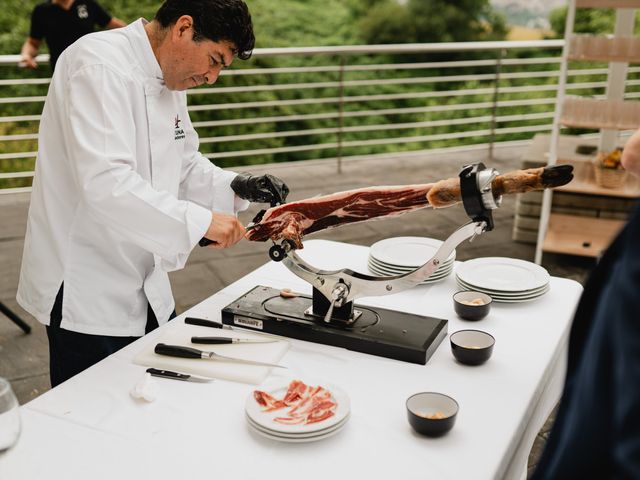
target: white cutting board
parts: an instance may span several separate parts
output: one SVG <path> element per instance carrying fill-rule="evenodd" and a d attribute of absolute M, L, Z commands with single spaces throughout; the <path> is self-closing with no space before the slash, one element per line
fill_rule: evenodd
<path fill-rule="evenodd" d="M 227 329 L 219 329 L 190 325 L 180 322 L 173 326 L 156 341 L 149 343 L 136 355 L 133 362 L 140 365 L 208 377 L 253 384 L 261 384 L 271 371 L 271 367 L 254 366 L 215 360 L 182 358 L 159 355 L 154 352 L 155 344 L 160 343 L 192 347 L 202 350 L 213 351 L 221 355 L 249 360 L 278 364 L 286 352 L 290 343 L 280 337 L 256 334 L 249 332 Z M 209 345 L 191 343 L 191 336 L 211 336 L 241 338 L 252 338 L 266 340 L 275 339 L 277 342 L 261 344 L 243 344 Z"/>

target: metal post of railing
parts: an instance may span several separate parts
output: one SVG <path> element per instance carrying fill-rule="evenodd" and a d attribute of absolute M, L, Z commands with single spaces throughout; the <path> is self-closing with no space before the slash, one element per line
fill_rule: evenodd
<path fill-rule="evenodd" d="M 502 62 L 506 54 L 506 49 L 499 49 L 498 55 L 496 63 L 493 98 L 492 103 L 491 123 L 490 132 L 488 159 L 493 161 L 494 157 L 494 152 L 495 134 L 496 126 L 497 108 L 499 96 L 499 87 Z"/>
<path fill-rule="evenodd" d="M 337 149 L 337 172 L 338 174 L 342 173 L 342 150 L 343 138 L 344 116 L 344 73 L 346 60 L 345 57 L 340 55 L 339 71 L 338 114 Z"/>

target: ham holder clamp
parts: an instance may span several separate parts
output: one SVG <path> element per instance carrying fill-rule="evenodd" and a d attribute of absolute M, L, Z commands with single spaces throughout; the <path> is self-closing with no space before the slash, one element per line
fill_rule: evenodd
<path fill-rule="evenodd" d="M 471 221 L 458 229 L 447 238 L 432 258 L 412 272 L 394 276 L 373 276 L 346 269 L 330 271 L 318 269 L 303 260 L 296 252 L 296 242 L 288 238 L 274 244 L 268 252 L 273 261 L 280 261 L 292 272 L 312 285 L 314 295 L 282 295 L 279 290 L 264 286 L 257 286 L 222 309 L 222 322 L 226 324 L 349 349 L 361 352 L 418 364 L 425 364 L 447 334 L 447 320 L 354 304 L 356 298 L 395 294 L 416 286 L 432 275 L 460 243 L 493 229 L 492 211 L 500 206 L 502 192 L 496 192 L 494 180 L 499 176 L 495 169 L 487 169 L 481 162 L 463 168 L 455 181 L 454 194 L 457 202 L 461 200 L 465 210 Z M 571 171 L 562 170 L 565 184 L 571 179 Z"/>

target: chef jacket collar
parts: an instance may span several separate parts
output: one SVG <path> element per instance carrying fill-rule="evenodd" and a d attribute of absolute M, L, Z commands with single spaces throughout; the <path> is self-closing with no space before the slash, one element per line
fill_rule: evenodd
<path fill-rule="evenodd" d="M 140 65 L 147 79 L 147 85 L 153 88 L 158 93 L 165 86 L 162 71 L 155 55 L 153 51 L 147 34 L 144 27 L 148 22 L 143 17 L 132 24 L 130 40 L 132 44 L 133 50 L 140 60 Z"/>

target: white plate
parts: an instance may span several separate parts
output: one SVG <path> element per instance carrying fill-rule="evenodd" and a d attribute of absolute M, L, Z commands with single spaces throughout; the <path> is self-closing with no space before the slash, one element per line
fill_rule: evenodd
<path fill-rule="evenodd" d="M 521 295 L 502 296 L 494 294 L 488 293 L 494 301 L 502 303 L 514 303 L 527 301 L 535 299 L 541 297 L 549 291 L 550 287 L 548 284 L 543 290 L 535 294 Z M 463 283 L 458 282 L 459 287 L 464 290 L 469 291 L 480 291 L 473 288 L 466 287 Z M 485 291 L 480 293 L 486 293 Z"/>
<path fill-rule="evenodd" d="M 308 385 L 320 385 L 332 392 L 332 398 L 337 404 L 335 414 L 331 417 L 323 421 L 311 424 L 286 425 L 275 422 L 273 419 L 277 417 L 286 416 L 289 408 L 285 408 L 272 412 L 263 412 L 261 407 L 256 401 L 253 394 L 254 390 L 251 391 L 246 400 L 245 405 L 245 411 L 248 417 L 256 424 L 269 431 L 283 433 L 305 433 L 316 432 L 328 428 L 341 422 L 350 413 L 350 400 L 347 394 L 337 386 L 329 384 L 325 382 L 310 383 L 304 382 Z M 257 387 L 255 390 L 259 390 L 264 391 L 279 399 L 283 399 L 291 380 L 281 380 L 281 381 Z"/>
<path fill-rule="evenodd" d="M 368 262 L 383 268 L 404 272 L 409 272 L 413 271 L 422 266 L 423 265 L 412 267 L 400 267 L 380 262 L 380 261 L 369 255 Z M 454 266 L 454 260 L 447 260 L 439 266 L 437 270 L 448 268 Z"/>
<path fill-rule="evenodd" d="M 536 289 L 544 286 L 549 283 L 550 277 L 547 271 L 543 267 L 527 261 L 503 257 L 485 257 L 466 261 L 457 268 L 456 275 L 467 284 L 490 290 L 505 292 L 519 292 Z"/>
<path fill-rule="evenodd" d="M 329 432 L 323 435 L 320 435 L 308 437 L 295 437 L 293 438 L 289 437 L 277 436 L 258 429 L 253 423 L 247 422 L 250 430 L 259 435 L 268 439 L 282 442 L 291 443 L 306 443 L 313 442 L 325 439 L 331 437 L 335 435 L 341 431 L 345 424 L 346 423 L 342 423 L 338 428 L 333 429 Z"/>
<path fill-rule="evenodd" d="M 420 285 L 426 285 L 438 282 L 443 280 L 449 276 L 452 270 L 443 272 L 438 272 L 433 274 L 429 277 L 421 282 L 420 281 Z M 401 273 L 395 272 L 391 272 L 385 271 L 376 267 L 369 265 L 369 271 L 374 275 L 385 277 L 400 275 L 407 273 L 405 272 Z"/>
<path fill-rule="evenodd" d="M 543 296 L 544 296 L 544 294 L 540 294 L 532 297 L 527 298 L 515 299 L 495 299 L 493 300 L 497 303 L 520 303 L 529 302 L 537 299 Z"/>
<path fill-rule="evenodd" d="M 418 284 L 425 284 L 434 283 L 445 279 L 449 276 L 450 272 L 440 275 L 433 275 L 422 281 Z M 394 277 L 400 274 L 397 274 L 386 272 L 370 267 L 370 271 L 373 275 L 381 277 Z"/>
<path fill-rule="evenodd" d="M 492 290 L 481 287 L 476 286 L 463 281 L 456 274 L 456 279 L 458 283 L 464 286 L 469 290 L 474 290 L 491 295 L 506 296 L 516 296 L 531 295 L 539 293 L 548 290 L 549 284 L 546 284 L 542 287 L 530 290 L 516 291 L 506 291 Z"/>
<path fill-rule="evenodd" d="M 378 241 L 370 247 L 370 255 L 380 262 L 390 265 L 402 267 L 417 267 L 421 266 L 433 257 L 443 242 L 439 240 L 425 237 L 394 237 Z M 449 261 L 455 259 L 456 251 L 454 250 L 445 261 Z"/>
<path fill-rule="evenodd" d="M 369 261 L 368 266 L 370 269 L 392 275 L 401 275 L 411 273 L 411 271 L 405 271 L 397 270 L 390 268 L 386 267 L 382 267 Z M 443 277 L 449 275 L 453 269 L 453 265 L 452 265 L 443 269 L 438 269 L 432 273 L 430 278 L 437 277 Z"/>
<path fill-rule="evenodd" d="M 550 285 L 548 284 L 541 288 L 534 291 L 514 292 L 502 292 L 492 291 L 481 289 L 463 282 L 458 278 L 456 276 L 456 280 L 459 286 L 464 288 L 466 290 L 473 291 L 477 291 L 491 296 L 494 298 L 523 298 L 535 296 L 540 295 L 545 293 L 550 290 Z"/>
<path fill-rule="evenodd" d="M 335 430 L 343 427 L 350 417 L 349 413 L 345 418 L 338 423 L 332 426 L 316 432 L 304 433 L 283 433 L 267 429 L 257 424 L 248 416 L 245 417 L 248 423 L 254 428 L 262 432 L 272 436 L 284 438 L 305 438 L 320 437 L 328 434 Z"/>

